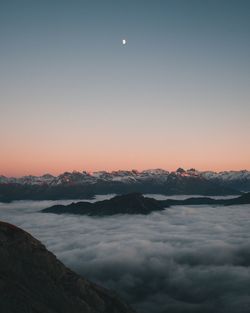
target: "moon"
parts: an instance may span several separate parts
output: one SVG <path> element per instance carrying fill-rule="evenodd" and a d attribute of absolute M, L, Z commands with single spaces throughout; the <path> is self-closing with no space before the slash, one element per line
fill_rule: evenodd
<path fill-rule="evenodd" d="M 126 45 L 127 44 L 127 40 L 126 39 L 122 39 L 122 45 Z"/>

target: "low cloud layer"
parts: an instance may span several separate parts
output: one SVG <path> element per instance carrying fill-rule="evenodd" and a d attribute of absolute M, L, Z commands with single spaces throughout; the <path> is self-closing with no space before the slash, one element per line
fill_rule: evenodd
<path fill-rule="evenodd" d="M 16 224 L 26 230 L 39 239 L 68 266 L 91 280 L 116 291 L 140 313 L 215 312 L 238 313 L 249 312 L 250 304 L 250 206 L 214 207 L 205 206 L 199 207 L 175 207 L 146 216 L 117 216 L 102 218 L 79 216 L 44 214 L 37 211 L 52 204 L 52 201 L 30 202 L 22 202 L 7 204 L 0 204 L 0 219 Z"/>

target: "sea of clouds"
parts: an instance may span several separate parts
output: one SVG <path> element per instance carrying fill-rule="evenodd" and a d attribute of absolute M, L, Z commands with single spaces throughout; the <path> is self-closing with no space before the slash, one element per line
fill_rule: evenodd
<path fill-rule="evenodd" d="M 20 201 L 7 204 L 0 204 L 0 219 L 14 224 L 24 229 L 43 242 L 47 248 L 69 267 L 93 281 L 114 290 L 140 313 L 181 313 L 185 312 L 220 313 L 250 313 L 250 205 L 223 207 L 201 206 L 181 206 L 169 208 L 162 212 L 156 212 L 146 216 L 136 215 L 120 215 L 102 218 L 70 215 L 59 215 L 39 213 L 41 209 L 56 203 L 69 203 L 73 201 Z M 105 198 L 99 195 L 98 200 Z"/>

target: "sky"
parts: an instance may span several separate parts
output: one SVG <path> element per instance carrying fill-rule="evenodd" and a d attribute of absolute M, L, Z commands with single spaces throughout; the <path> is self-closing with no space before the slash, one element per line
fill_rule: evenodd
<path fill-rule="evenodd" d="M 39 175 L 49 172 L 53 174 L 74 170 L 96 171 L 101 170 L 163 168 L 171 171 L 179 167 L 216 171 L 250 169 L 250 14 L 250 2 L 242 0 L 171 0 L 121 0 L 25 1 L 0 1 L 0 175 L 17 176 L 31 174 Z M 126 45 L 121 45 L 124 38 L 128 39 Z"/>

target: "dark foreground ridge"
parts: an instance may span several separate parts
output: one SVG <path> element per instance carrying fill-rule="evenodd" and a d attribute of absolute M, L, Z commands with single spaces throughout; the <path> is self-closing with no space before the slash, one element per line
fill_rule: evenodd
<path fill-rule="evenodd" d="M 106 290 L 88 281 L 67 268 L 50 252 L 40 242 L 24 231 L 10 224 L 0 222 L 0 312 L 9 313 L 28 313 L 32 312 L 41 313 L 133 313 L 134 311 L 125 304 L 120 301 L 117 296 Z"/>
<path fill-rule="evenodd" d="M 131 193 L 131 194 L 115 196 L 109 200 L 99 201 L 94 203 L 86 202 L 82 202 L 72 203 L 68 205 L 56 205 L 42 210 L 42 212 L 47 213 L 51 213 L 62 214 L 66 213 L 75 214 L 95 216 L 106 216 L 118 214 L 148 214 L 154 211 L 160 211 L 170 206 L 177 205 L 231 205 L 250 204 L 250 193 L 246 193 L 238 197 L 230 199 L 214 199 L 207 197 L 190 198 L 183 200 L 174 200 L 170 199 L 164 200 L 156 200 L 152 198 L 146 197 L 139 193 Z"/>

